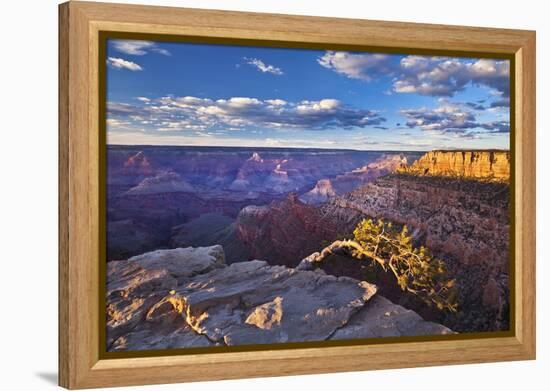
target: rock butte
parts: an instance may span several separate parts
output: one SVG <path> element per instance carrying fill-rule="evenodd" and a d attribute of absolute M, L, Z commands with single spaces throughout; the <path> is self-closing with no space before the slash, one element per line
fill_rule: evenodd
<path fill-rule="evenodd" d="M 256 260 L 225 265 L 222 246 L 199 248 L 183 248 L 150 252 L 124 261 L 109 261 L 107 271 L 107 347 L 108 351 L 161 349 L 331 340 L 399 336 L 450 334 L 451 330 L 441 325 L 425 321 L 417 313 L 394 304 L 376 293 L 376 285 L 346 277 L 337 277 L 325 274 L 322 270 L 303 271 L 283 266 L 270 266 L 266 262 Z"/>

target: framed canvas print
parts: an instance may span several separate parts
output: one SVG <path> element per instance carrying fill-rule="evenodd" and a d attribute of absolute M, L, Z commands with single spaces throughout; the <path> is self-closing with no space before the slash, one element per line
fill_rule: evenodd
<path fill-rule="evenodd" d="M 535 358 L 535 32 L 527 31 L 79 2 L 60 4 L 60 385 L 69 388 L 81 388 L 529 359 Z"/>

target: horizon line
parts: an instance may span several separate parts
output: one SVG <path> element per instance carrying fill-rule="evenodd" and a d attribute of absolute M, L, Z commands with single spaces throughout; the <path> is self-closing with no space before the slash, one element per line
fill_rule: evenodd
<path fill-rule="evenodd" d="M 275 146 L 226 146 L 204 145 L 198 145 L 192 144 L 188 145 L 182 144 L 114 144 L 106 143 L 106 147 L 173 147 L 196 148 L 215 148 L 252 149 L 256 148 L 260 149 L 299 149 L 322 150 L 336 150 L 362 152 L 423 152 L 446 151 L 487 151 L 485 152 L 496 151 L 509 152 L 511 149 L 495 148 L 451 148 L 445 149 L 440 147 L 431 149 L 409 149 L 405 150 L 393 149 L 363 149 L 343 148 L 333 147 L 335 148 L 323 147 Z"/>

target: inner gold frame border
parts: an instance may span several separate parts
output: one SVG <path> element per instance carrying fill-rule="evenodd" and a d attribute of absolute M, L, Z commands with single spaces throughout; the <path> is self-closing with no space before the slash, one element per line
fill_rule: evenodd
<path fill-rule="evenodd" d="M 531 31 L 267 14 L 70 1 L 59 6 L 59 384 L 69 389 L 319 373 L 531 359 L 535 357 L 535 32 Z M 383 53 L 420 54 L 509 59 L 511 63 L 511 141 L 512 167 L 510 287 L 511 327 L 510 332 L 476 333 L 451 336 L 406 337 L 331 342 L 264 345 L 224 348 L 186 349 L 140 352 L 105 352 L 105 256 L 105 42 L 106 38 L 127 38 L 185 42 L 316 49 L 371 51 Z"/>

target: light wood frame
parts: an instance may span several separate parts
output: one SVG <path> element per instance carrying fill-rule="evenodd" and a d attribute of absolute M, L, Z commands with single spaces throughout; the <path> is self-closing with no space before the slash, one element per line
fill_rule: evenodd
<path fill-rule="evenodd" d="M 530 359 L 535 359 L 535 32 L 529 31 L 281 15 L 70 1 L 59 6 L 59 297 L 59 384 L 70 389 L 83 388 L 301 374 Z M 443 50 L 508 54 L 515 60 L 515 90 L 511 91 L 515 109 L 511 116 L 515 130 L 512 142 L 515 146 L 514 225 L 514 268 L 510 274 L 515 280 L 511 301 L 515 303 L 512 336 L 503 337 L 347 346 L 338 346 L 246 352 L 232 352 L 156 357 L 101 359 L 98 348 L 100 335 L 98 326 L 101 314 L 97 304 L 99 292 L 100 221 L 99 174 L 98 37 L 100 31 L 148 33 L 217 38 L 248 39 L 309 44 L 353 45 L 392 48 L 409 48 L 428 53 Z"/>

